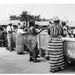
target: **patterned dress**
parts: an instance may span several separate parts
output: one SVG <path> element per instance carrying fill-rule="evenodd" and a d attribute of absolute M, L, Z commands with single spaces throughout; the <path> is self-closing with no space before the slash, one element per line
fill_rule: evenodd
<path fill-rule="evenodd" d="M 33 26 L 29 28 L 29 33 L 30 35 L 28 37 L 29 41 L 28 39 L 29 43 L 28 41 L 28 46 L 30 53 L 30 62 L 32 59 L 35 63 L 37 59 L 36 59 L 38 55 L 37 40 L 37 33 L 34 27 Z"/>
<path fill-rule="evenodd" d="M 16 52 L 19 53 L 23 53 L 24 51 L 24 38 L 22 34 L 23 30 L 21 33 L 20 30 L 19 28 L 16 34 Z M 19 31 L 19 32 L 18 33 L 18 31 Z"/>
<path fill-rule="evenodd" d="M 49 42 L 48 49 L 49 47 L 49 51 L 50 65 L 50 71 L 53 72 L 59 69 L 63 69 L 65 65 L 64 62 L 63 48 L 63 43 L 60 37 L 62 33 L 62 29 L 60 25 L 58 24 L 59 25 L 52 24 L 54 25 L 50 26 L 49 30 L 48 28 L 48 33 L 50 36 L 51 37 Z"/>

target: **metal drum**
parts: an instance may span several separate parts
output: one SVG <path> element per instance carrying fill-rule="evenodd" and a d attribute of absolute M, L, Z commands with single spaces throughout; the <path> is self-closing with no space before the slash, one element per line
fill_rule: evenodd
<path fill-rule="evenodd" d="M 75 60 L 75 39 L 73 38 L 65 38 L 64 41 L 64 54 L 67 58 L 67 59 L 70 64 L 72 60 Z"/>
<path fill-rule="evenodd" d="M 39 36 L 39 47 L 43 49 L 48 50 L 48 48 L 47 45 L 48 47 L 49 35 L 46 33 L 41 33 Z"/>
<path fill-rule="evenodd" d="M 45 30 L 41 32 L 37 37 L 38 46 L 40 55 L 41 56 L 45 55 L 44 54 L 44 52 L 47 56 L 48 50 L 48 46 L 49 36 L 47 32 L 47 30 Z"/>

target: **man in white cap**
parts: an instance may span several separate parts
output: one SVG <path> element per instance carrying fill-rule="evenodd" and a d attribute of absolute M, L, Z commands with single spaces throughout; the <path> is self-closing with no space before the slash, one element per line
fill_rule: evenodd
<path fill-rule="evenodd" d="M 7 30 L 7 40 L 8 44 L 8 48 L 11 52 L 13 49 L 13 32 L 14 30 L 11 22 L 9 25 L 8 23 Z"/>

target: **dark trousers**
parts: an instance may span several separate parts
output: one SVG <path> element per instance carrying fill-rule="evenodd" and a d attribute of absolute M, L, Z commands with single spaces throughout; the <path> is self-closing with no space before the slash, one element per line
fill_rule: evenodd
<path fill-rule="evenodd" d="M 36 53 L 37 52 L 30 52 L 30 60 L 33 60 L 35 62 L 37 60 Z"/>
<path fill-rule="evenodd" d="M 37 61 L 38 53 L 39 52 L 30 52 L 30 61 L 32 61 L 36 62 Z"/>

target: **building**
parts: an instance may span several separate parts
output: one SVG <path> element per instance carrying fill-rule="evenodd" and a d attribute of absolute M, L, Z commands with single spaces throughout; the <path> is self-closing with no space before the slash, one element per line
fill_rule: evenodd
<path fill-rule="evenodd" d="M 49 25 L 49 21 L 35 21 L 35 24 L 41 26 L 48 26 Z"/>
<path fill-rule="evenodd" d="M 45 28 L 46 29 L 48 27 L 49 23 L 49 21 L 35 21 L 35 25 L 37 25 L 41 28 Z"/>
<path fill-rule="evenodd" d="M 20 20 L 2 20 L 4 21 L 0 21 L 0 25 L 9 25 L 7 24 L 12 23 L 14 25 L 18 25 L 19 22 L 22 26 L 24 24 L 22 23 L 27 23 L 24 21 L 21 22 Z"/>
<path fill-rule="evenodd" d="M 67 25 L 68 26 L 73 29 L 75 29 L 75 22 L 68 22 Z"/>

